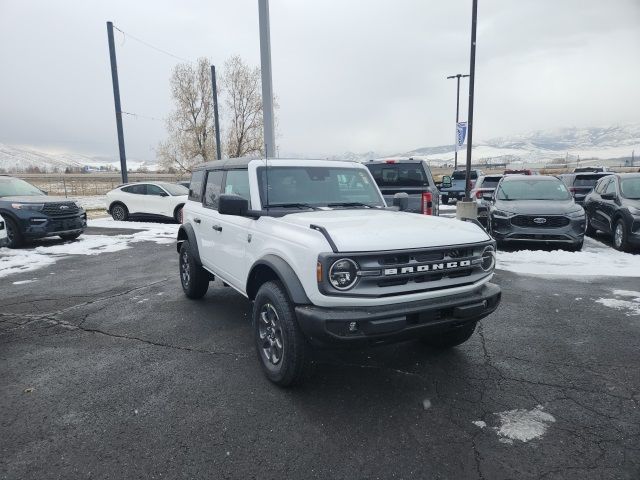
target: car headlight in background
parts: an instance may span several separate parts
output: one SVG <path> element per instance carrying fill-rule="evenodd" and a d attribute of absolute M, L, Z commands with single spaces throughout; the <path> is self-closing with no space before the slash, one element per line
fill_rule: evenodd
<path fill-rule="evenodd" d="M 569 217 L 576 218 L 583 217 L 585 214 L 584 209 L 580 208 L 580 209 L 568 212 L 567 214 Z"/>
<path fill-rule="evenodd" d="M 45 205 L 43 204 L 27 203 L 13 203 L 11 204 L 12 208 L 20 210 L 26 210 L 41 211 Z"/>
<path fill-rule="evenodd" d="M 482 260 L 481 267 L 483 271 L 488 272 L 492 271 L 495 267 L 496 259 L 496 254 L 495 250 L 493 246 L 489 245 L 490 246 L 485 247 L 482 253 L 481 258 Z"/>
<path fill-rule="evenodd" d="M 497 209 L 491 212 L 493 216 L 507 218 L 512 216 L 515 214 L 513 213 L 501 210 L 497 210 Z"/>
<path fill-rule="evenodd" d="M 357 281 L 358 265 L 353 260 L 344 258 L 336 261 L 332 264 L 329 270 L 328 275 L 329 280 L 333 287 L 342 291 L 347 290 L 353 287 Z"/>

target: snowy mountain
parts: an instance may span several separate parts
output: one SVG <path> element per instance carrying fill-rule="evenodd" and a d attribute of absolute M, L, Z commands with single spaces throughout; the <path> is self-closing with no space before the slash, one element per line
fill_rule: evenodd
<path fill-rule="evenodd" d="M 119 169 L 119 159 L 101 156 L 90 156 L 74 152 L 58 153 L 50 153 L 23 146 L 0 144 L 0 172 L 39 172 L 48 173 L 63 172 L 67 170 L 78 171 L 85 169 L 99 169 L 100 167 L 114 169 Z M 128 159 L 127 164 L 129 169 L 135 170 L 141 167 L 145 167 L 149 170 L 157 170 L 157 164 L 132 159 Z"/>

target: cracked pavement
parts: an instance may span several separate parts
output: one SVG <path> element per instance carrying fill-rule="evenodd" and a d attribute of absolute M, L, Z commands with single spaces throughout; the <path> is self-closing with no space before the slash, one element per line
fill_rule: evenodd
<path fill-rule="evenodd" d="M 640 318 L 594 302 L 615 289 L 638 289 L 637 279 L 544 279 L 499 272 L 494 280 L 503 287 L 503 303 L 463 346 L 446 352 L 430 350 L 414 342 L 354 351 L 317 351 L 314 372 L 303 386 L 285 391 L 270 384 L 261 373 L 251 339 L 248 300 L 216 281 L 203 301 L 188 301 L 180 291 L 175 246 L 141 243 L 126 251 L 65 259 L 48 268 L 0 279 L 0 478 L 268 478 L 635 479 L 640 478 L 640 357 L 638 350 Z M 497 434 L 498 413 L 518 409 L 531 410 L 539 406 L 556 419 L 541 437 L 526 441 L 506 441 Z M 33 284 L 13 285 L 15 281 L 35 278 Z M 482 429 L 473 421 L 486 422 Z"/>

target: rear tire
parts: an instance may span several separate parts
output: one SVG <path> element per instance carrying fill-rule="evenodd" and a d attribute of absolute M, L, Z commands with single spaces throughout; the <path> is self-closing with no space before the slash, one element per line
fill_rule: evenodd
<path fill-rule="evenodd" d="M 121 203 L 117 203 L 111 207 L 110 212 L 114 220 L 119 221 L 126 221 L 129 215 L 127 207 Z"/>
<path fill-rule="evenodd" d="M 20 231 L 16 223 L 10 218 L 6 218 L 7 240 L 8 241 L 7 246 L 9 248 L 18 248 L 24 245 L 25 241 L 24 237 Z"/>
<path fill-rule="evenodd" d="M 467 341 L 473 334 L 476 328 L 477 322 L 471 322 L 469 323 L 446 332 L 439 334 L 431 335 L 422 337 L 421 342 L 428 347 L 440 349 L 448 349 L 459 345 Z"/>
<path fill-rule="evenodd" d="M 189 241 L 185 240 L 181 245 L 179 257 L 179 268 L 181 284 L 184 292 L 187 297 L 193 299 L 201 299 L 206 293 L 209 286 L 209 274 L 199 263 L 193 254 Z"/>
<path fill-rule="evenodd" d="M 258 291 L 253 306 L 253 326 L 258 358 L 266 376 L 271 382 L 283 387 L 287 387 L 300 382 L 305 376 L 308 370 L 310 357 L 310 348 L 298 325 L 293 304 L 287 295 L 281 283 L 277 281 L 270 281 L 263 284 Z"/>
<path fill-rule="evenodd" d="M 449 203 L 449 196 L 447 195 L 442 195 L 442 202 L 444 205 L 448 205 Z"/>
<path fill-rule="evenodd" d="M 80 233 L 66 234 L 61 234 L 60 237 L 62 240 L 67 241 L 74 240 L 78 238 L 82 233 L 83 232 L 78 232 Z"/>

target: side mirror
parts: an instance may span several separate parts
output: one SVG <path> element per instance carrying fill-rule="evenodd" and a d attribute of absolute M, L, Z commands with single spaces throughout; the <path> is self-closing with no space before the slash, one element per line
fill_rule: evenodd
<path fill-rule="evenodd" d="M 442 181 L 441 187 L 444 188 L 450 188 L 452 185 L 451 177 L 449 176 L 443 176 Z"/>
<path fill-rule="evenodd" d="M 223 215 L 246 216 L 248 211 L 248 200 L 244 198 L 237 195 L 229 194 L 224 194 L 219 197 L 218 212 Z"/>
<path fill-rule="evenodd" d="M 482 192 L 482 199 L 486 201 L 492 201 L 493 199 L 493 192 Z"/>
<path fill-rule="evenodd" d="M 616 194 L 612 192 L 610 193 L 603 193 L 601 196 L 602 199 L 607 200 L 615 200 L 616 198 Z"/>
<path fill-rule="evenodd" d="M 400 211 L 404 211 L 408 210 L 409 202 L 409 195 L 405 192 L 399 192 L 401 193 L 396 193 L 393 198 L 393 206 L 398 208 Z"/>

